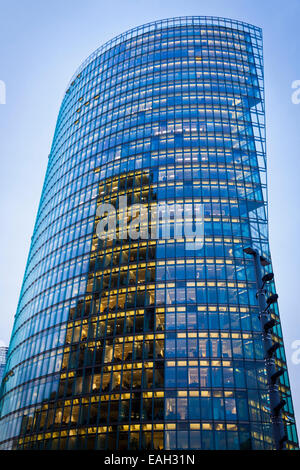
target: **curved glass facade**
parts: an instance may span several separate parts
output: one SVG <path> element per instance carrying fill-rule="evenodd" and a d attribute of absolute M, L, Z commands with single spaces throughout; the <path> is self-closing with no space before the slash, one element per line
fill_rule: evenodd
<path fill-rule="evenodd" d="M 1 392 L 0 439 L 2 449 L 268 449 L 273 448 L 253 262 L 242 250 L 250 244 L 269 257 L 266 197 L 266 167 L 262 44 L 262 29 L 237 21 L 211 17 L 185 17 L 159 21 L 136 28 L 108 42 L 85 61 L 68 86 L 59 114 L 9 349 L 6 371 Z M 204 244 L 190 249 L 186 238 L 100 240 L 96 234 L 98 219 L 96 211 L 100 203 L 112 203 L 119 212 L 118 197 L 126 194 L 128 206 L 141 201 L 148 209 L 156 202 L 181 203 L 191 212 L 195 203 L 204 204 Z M 280 379 L 280 391 L 287 401 L 284 412 L 289 448 L 297 448 L 297 439 L 287 371 Z M 282 346 L 276 353 L 276 364 L 287 368 Z M 281 324 L 274 328 L 274 340 L 282 344 Z M 277 305 L 272 316 L 279 321 Z"/>

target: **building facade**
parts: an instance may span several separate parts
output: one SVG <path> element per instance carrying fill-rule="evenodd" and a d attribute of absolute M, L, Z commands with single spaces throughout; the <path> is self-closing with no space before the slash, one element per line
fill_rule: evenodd
<path fill-rule="evenodd" d="M 6 361 L 7 354 L 8 348 L 5 346 L 0 346 L 0 386 L 1 384 L 2 378 L 3 378 Z"/>
<path fill-rule="evenodd" d="M 131 30 L 106 43 L 84 62 L 68 86 L 60 109 L 9 349 L 6 371 L 1 391 L 0 422 L 1 449 L 270 449 L 274 447 L 257 301 L 253 260 L 243 253 L 243 248 L 251 245 L 269 258 L 267 214 L 262 32 L 260 28 L 234 20 L 211 17 L 183 17 L 154 22 Z M 101 239 L 97 234 L 97 207 L 108 202 L 124 215 L 119 196 L 126 196 L 128 207 L 141 202 L 149 211 L 155 203 L 182 204 L 193 222 L 196 202 L 204 206 L 204 240 L 191 246 L 187 237 L 166 237 L 130 238 L 120 236 L 121 226 L 117 225 L 118 238 Z M 297 448 L 298 444 L 288 376 L 287 371 L 280 379 L 280 393 L 286 400 L 284 416 L 289 448 Z M 276 365 L 287 369 L 280 322 L 273 330 L 273 338 L 281 346 L 276 353 Z M 278 308 L 275 304 L 272 315 L 279 322 Z"/>

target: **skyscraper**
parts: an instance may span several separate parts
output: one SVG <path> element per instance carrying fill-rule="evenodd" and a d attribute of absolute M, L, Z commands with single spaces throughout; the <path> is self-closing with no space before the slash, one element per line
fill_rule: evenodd
<path fill-rule="evenodd" d="M 2 449 L 274 449 L 253 261 L 242 249 L 251 246 L 270 259 L 267 222 L 266 164 L 262 43 L 262 29 L 243 22 L 213 17 L 183 17 L 154 22 L 135 28 L 113 39 L 98 49 L 81 65 L 68 86 L 60 109 L 10 344 L 6 370 L 1 392 L 0 419 L 0 440 Z M 204 208 L 204 242 L 192 244 L 186 237 L 174 237 L 174 225 L 169 237 L 126 238 L 119 222 L 116 226 L 118 238 L 100 238 L 97 229 L 100 218 L 97 208 L 110 202 L 119 214 L 126 214 L 118 199 L 125 195 L 128 207 L 141 202 L 148 212 L 156 203 L 181 204 L 194 223 L 194 206 L 201 203 Z M 283 415 L 290 449 L 298 445 L 287 370 L 279 379 L 280 394 L 286 401 Z M 280 346 L 275 353 L 277 367 L 287 368 L 279 323 L 273 329 L 273 338 Z M 272 317 L 280 323 L 278 308 L 274 303 Z M 274 293 L 274 282 L 267 288 Z"/>

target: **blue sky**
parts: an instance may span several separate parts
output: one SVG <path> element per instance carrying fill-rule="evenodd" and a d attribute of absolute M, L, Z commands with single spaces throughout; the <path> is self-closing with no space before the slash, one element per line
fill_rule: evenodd
<path fill-rule="evenodd" d="M 0 339 L 8 343 L 15 313 L 34 223 L 58 111 L 66 85 L 80 63 L 103 42 L 128 29 L 143 23 L 163 18 L 186 15 L 209 15 L 229 17 L 262 26 L 264 35 L 269 199 L 270 241 L 282 323 L 294 401 L 299 427 L 300 419 L 300 365 L 293 364 L 291 344 L 296 340 L 300 340 L 300 328 L 298 303 L 300 255 L 297 242 L 300 228 L 299 191 L 300 105 L 291 104 L 292 82 L 300 78 L 300 41 L 299 28 L 300 0 L 183 0 L 115 0 L 110 2 L 101 0 L 14 0 L 6 1 L 0 0 L 0 79 L 6 83 L 7 90 L 6 105 L 0 105 L 0 210 L 1 216 L 0 249 Z"/>

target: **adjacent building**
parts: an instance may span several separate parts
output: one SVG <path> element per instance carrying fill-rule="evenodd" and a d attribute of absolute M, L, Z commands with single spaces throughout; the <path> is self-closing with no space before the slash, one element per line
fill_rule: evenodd
<path fill-rule="evenodd" d="M 153 22 L 133 29 L 104 44 L 83 63 L 68 86 L 60 109 L 10 344 L 5 379 L 1 389 L 0 438 L 2 449 L 273 449 L 269 401 L 258 309 L 253 261 L 242 249 L 251 245 L 270 259 L 267 219 L 266 156 L 262 36 L 261 29 L 243 22 L 215 17 L 182 17 Z M 102 239 L 97 232 L 100 205 L 109 203 L 125 216 L 119 197 L 125 195 L 128 207 L 141 202 L 148 212 L 156 203 L 182 204 L 194 223 L 194 205 L 201 204 L 204 209 L 204 238 L 193 244 L 186 236 L 174 237 L 174 220 L 171 216 L 171 231 L 168 237 L 125 238 L 120 222 L 116 224 L 117 237 Z M 280 394 L 286 399 L 283 415 L 290 449 L 299 448 L 287 370 L 279 381 Z M 287 369 L 278 309 L 275 303 L 272 315 L 278 323 L 273 330 L 274 341 L 281 345 L 276 354 L 276 366 Z M 147 223 L 160 235 L 159 221 Z"/>
<path fill-rule="evenodd" d="M 8 349 L 6 346 L 1 346 L 0 344 L 0 386 L 1 384 L 4 373 L 6 362 L 7 353 Z"/>

